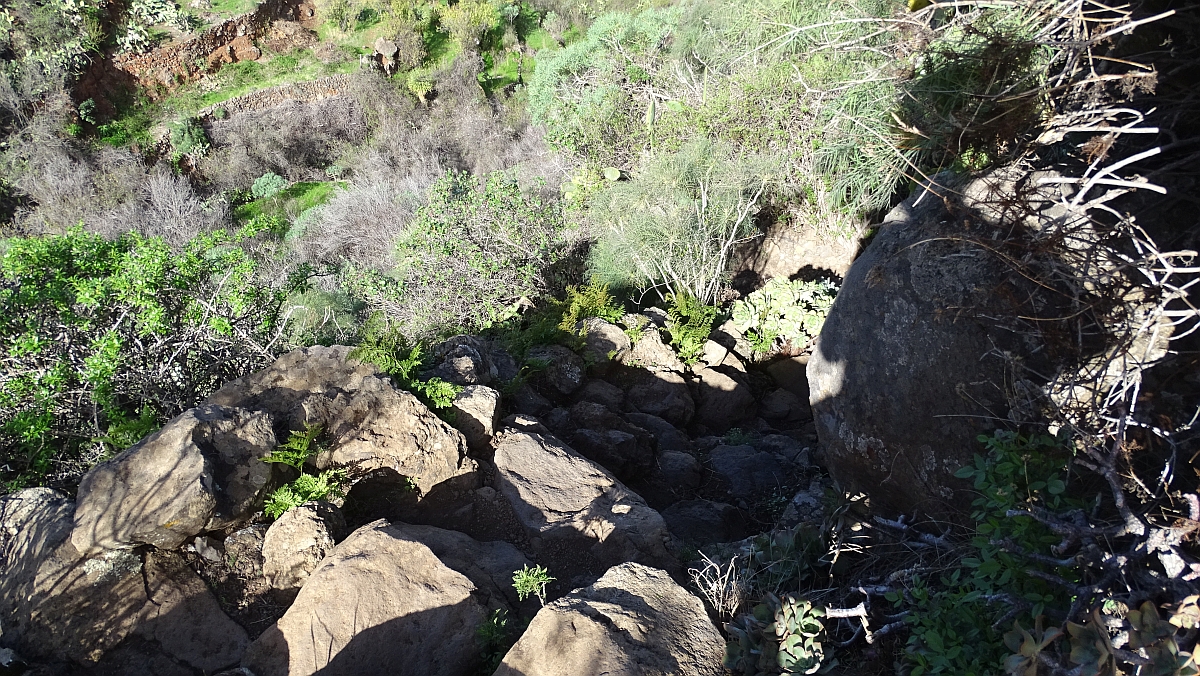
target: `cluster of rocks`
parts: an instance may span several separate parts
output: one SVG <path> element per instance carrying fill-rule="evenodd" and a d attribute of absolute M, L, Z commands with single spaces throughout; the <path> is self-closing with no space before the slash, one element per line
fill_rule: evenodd
<path fill-rule="evenodd" d="M 724 642 L 698 599 L 680 587 L 680 548 L 745 538 L 760 501 L 794 485 L 807 469 L 811 427 L 802 389 L 802 363 L 776 367 L 783 389 L 767 373 L 747 373 L 736 336 L 705 351 L 707 362 L 686 368 L 655 330 L 645 330 L 635 344 L 619 326 L 592 319 L 579 352 L 557 345 L 533 347 L 521 364 L 496 342 L 463 335 L 437 345 L 429 373 L 464 386 L 445 421 L 342 347 L 311 347 L 287 354 L 259 373 L 236 380 L 128 450 L 96 466 L 84 477 L 74 500 L 50 489 L 28 489 L 0 499 L 0 645 L 39 665 L 34 672 L 188 674 L 220 672 L 255 674 L 375 673 L 404 662 L 413 673 L 477 674 L 483 658 L 476 630 L 498 611 L 533 618 L 496 673 L 575 674 L 583 665 L 638 666 L 639 673 L 720 674 Z M 290 434 L 319 426 L 320 446 L 306 470 L 344 469 L 353 481 L 343 497 L 294 507 L 272 523 L 261 514 L 266 495 L 298 475 L 293 467 L 263 460 Z M 254 622 L 237 612 L 248 599 L 227 598 L 213 571 L 233 571 L 278 611 Z M 513 572 L 535 564 L 545 565 L 555 577 L 545 608 L 515 596 Z"/>

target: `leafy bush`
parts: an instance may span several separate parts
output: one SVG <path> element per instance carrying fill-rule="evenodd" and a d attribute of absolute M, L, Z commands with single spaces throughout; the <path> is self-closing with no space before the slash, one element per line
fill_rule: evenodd
<path fill-rule="evenodd" d="M 544 607 L 546 600 L 546 586 L 557 578 L 550 576 L 548 570 L 540 565 L 530 568 L 526 565 L 520 570 L 514 572 L 513 585 L 518 595 L 518 599 L 522 601 L 531 595 L 535 595 Z"/>
<path fill-rule="evenodd" d="M 837 294 L 837 286 L 826 280 L 808 282 L 799 280 L 789 281 L 783 278 L 774 278 L 745 298 L 734 302 L 731 309 L 732 319 L 758 353 L 769 353 L 778 341 L 799 348 L 816 338 Z"/>
<path fill-rule="evenodd" d="M 264 507 L 264 513 L 268 518 L 277 519 L 288 510 L 310 501 L 325 500 L 332 497 L 344 497 L 343 489 L 348 481 L 345 470 L 333 469 L 320 472 L 318 475 L 302 474 L 295 480 L 273 491 L 268 498 Z"/>
<path fill-rule="evenodd" d="M 440 23 L 450 34 L 451 38 L 465 48 L 477 46 L 482 34 L 499 26 L 501 18 L 495 6 L 486 0 L 461 0 L 452 6 L 440 10 Z"/>
<path fill-rule="evenodd" d="M 670 343 L 677 351 L 681 360 L 688 364 L 694 364 L 702 355 L 717 315 L 717 309 L 687 295 L 676 295 L 671 298 L 672 304 L 668 311 L 667 329 L 671 338 Z"/>
<path fill-rule="evenodd" d="M 562 331 L 575 332 L 578 322 L 595 317 L 615 324 L 626 314 L 623 307 L 610 295 L 607 285 L 593 283 L 583 287 L 571 286 L 567 288 L 562 318 L 558 326 Z"/>
<path fill-rule="evenodd" d="M 421 401 L 434 410 L 449 409 L 463 388 L 447 382 L 438 377 L 422 380 L 417 375 L 424 365 L 425 347 L 420 343 L 410 345 L 403 335 L 389 327 L 380 317 L 375 316 L 368 324 L 364 341 L 350 353 L 350 357 L 374 365 L 391 377 L 396 386 L 414 393 Z"/>
<path fill-rule="evenodd" d="M 256 199 L 267 198 L 273 196 L 287 188 L 288 184 L 287 180 L 280 176 L 272 172 L 268 172 L 256 179 L 251 186 L 251 194 Z"/>
<path fill-rule="evenodd" d="M 755 234 L 753 217 L 768 186 L 768 162 L 735 156 L 731 149 L 701 141 L 688 145 L 676 153 L 658 154 L 633 181 L 616 183 L 593 199 L 591 215 L 600 230 L 589 262 L 592 273 L 599 281 L 616 286 L 654 289 L 661 295 L 691 296 L 704 304 L 712 304 L 726 278 L 729 256 L 734 246 Z"/>
<path fill-rule="evenodd" d="M 218 231 L 195 238 L 182 253 L 174 254 L 162 240 L 130 234 L 110 242 L 76 228 L 63 235 L 9 239 L 0 259 L 0 388 L 0 458 L 8 490 L 47 482 L 67 487 L 108 449 L 117 450 L 137 432 L 191 407 L 227 381 L 256 370 L 274 358 L 272 347 L 278 331 L 283 290 L 264 285 L 256 276 L 257 266 L 242 247 L 242 237 Z"/>
<path fill-rule="evenodd" d="M 1049 436 L 1025 437 L 1002 429 L 991 436 L 979 437 L 988 449 L 988 456 L 977 455 L 974 464 L 957 472 L 958 477 L 971 479 L 981 495 L 974 502 L 977 534 L 971 542 L 972 553 L 933 582 L 918 580 L 903 594 L 891 593 L 887 596 L 898 608 L 909 604 L 913 612 L 906 620 L 912 626 L 905 657 L 914 674 L 931 673 L 981 674 L 1001 671 L 1008 656 L 1000 623 L 1015 619 L 1030 627 L 1050 608 L 1056 615 L 1064 615 L 1073 600 L 1064 588 L 1047 582 L 1046 575 L 1077 582 L 1082 571 L 1071 565 L 1053 565 L 1052 548 L 1062 539 L 1032 518 L 1009 516 L 1009 510 L 1037 507 L 1056 509 L 1068 506 L 1061 470 L 1068 456 L 1061 441 Z"/>
<path fill-rule="evenodd" d="M 495 171 L 481 181 L 465 173 L 450 172 L 434 183 L 428 203 L 418 211 L 415 221 L 396 243 L 396 270 L 386 273 L 351 269 L 345 277 L 351 290 L 412 342 L 454 332 L 477 331 L 512 315 L 521 299 L 535 299 L 548 288 L 546 271 L 558 261 L 565 244 L 562 211 L 533 192 L 523 192 L 509 174 Z"/>

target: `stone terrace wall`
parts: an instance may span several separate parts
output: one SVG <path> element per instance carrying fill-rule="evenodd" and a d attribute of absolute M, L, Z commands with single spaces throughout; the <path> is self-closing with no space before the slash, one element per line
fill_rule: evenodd
<path fill-rule="evenodd" d="M 265 110 L 289 101 L 313 102 L 327 98 L 346 94 L 350 85 L 350 75 L 338 74 L 311 81 L 288 84 L 257 91 L 205 108 L 196 115 L 200 119 L 211 119 L 215 111 L 222 110 L 228 115 Z"/>
<path fill-rule="evenodd" d="M 189 41 L 165 46 L 143 54 L 118 54 L 112 58 L 112 67 L 131 77 L 137 84 L 143 87 L 151 98 L 156 98 L 182 84 L 197 80 L 226 63 L 259 59 L 262 53 L 253 42 L 265 36 L 275 20 L 306 21 L 314 18 L 314 10 L 307 0 L 265 0 L 254 12 L 235 17 L 209 29 Z"/>

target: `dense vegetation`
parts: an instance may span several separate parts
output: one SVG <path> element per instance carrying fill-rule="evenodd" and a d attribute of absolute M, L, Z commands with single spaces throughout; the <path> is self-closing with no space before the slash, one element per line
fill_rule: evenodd
<path fill-rule="evenodd" d="M 219 0 L 206 10 L 149 0 L 119 6 L 98 0 L 13 1 L 0 15 L 0 386 L 0 475 L 6 492 L 40 484 L 70 489 L 88 467 L 135 442 L 228 381 L 297 346 L 344 343 L 441 412 L 458 392 L 445 381 L 421 378 L 431 343 L 463 331 L 501 339 L 518 359 L 540 342 L 579 345 L 578 320 L 659 305 L 668 317 L 665 336 L 685 363 L 696 362 L 713 327 L 731 318 L 761 356 L 799 352 L 814 339 L 838 289 L 833 276 L 772 282 L 742 296 L 731 288 L 735 252 L 779 224 L 855 241 L 917 181 L 1011 165 L 1096 167 L 1108 151 L 1068 141 L 1033 143 L 1046 127 L 1082 106 L 1122 99 L 1100 90 L 1059 98 L 1081 57 L 1046 3 L 956 3 L 784 0 L 578 3 L 499 0 L 328 0 L 320 1 L 316 44 L 213 68 L 197 81 L 154 92 L 121 90 L 78 101 L 87 65 L 113 53 L 143 51 L 252 8 L 254 3 Z M 1052 436 L 1012 421 L 1011 428 L 982 439 L 976 463 L 959 473 L 978 490 L 971 533 L 954 543 L 925 531 L 939 558 L 887 583 L 894 624 L 907 629 L 898 674 L 1037 674 L 1043 649 L 1061 639 L 1078 673 L 1115 673 L 1118 664 L 1138 664 L 1139 674 L 1195 674 L 1195 668 L 1153 606 L 1121 611 L 1139 619 L 1137 659 L 1113 649 L 1098 611 L 1080 605 L 1109 551 L 1064 560 L 1055 547 L 1101 509 L 1100 491 L 1070 461 L 1087 447 L 1082 424 Z M 834 495 L 836 516 L 823 532 L 767 533 L 756 546 L 752 612 L 728 613 L 729 667 L 739 673 L 810 673 L 830 661 L 816 638 L 834 626 L 798 592 L 835 573 L 841 524 L 858 507 Z M 229 116 L 221 105 L 244 93 L 333 74 L 351 76 L 345 95 L 280 112 Z M 337 494 L 345 476 L 303 475 L 271 496 L 271 516 L 314 496 Z M 286 442 L 276 459 L 301 469 L 318 432 L 311 430 Z M 395 45 L 394 69 L 359 70 L 379 38 Z M 1145 89 L 1134 76 L 1119 75 L 1125 99 Z M 529 362 L 510 388 L 543 365 Z"/>

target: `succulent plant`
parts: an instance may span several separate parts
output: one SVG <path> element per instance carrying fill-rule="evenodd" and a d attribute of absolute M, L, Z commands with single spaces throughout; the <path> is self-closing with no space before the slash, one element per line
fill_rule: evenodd
<path fill-rule="evenodd" d="M 802 345 L 818 335 L 836 295 L 837 287 L 829 280 L 805 281 L 791 281 L 781 278 L 776 278 L 769 281 L 761 288 L 733 304 L 732 315 L 737 328 L 743 332 L 759 352 L 768 352 L 777 341 Z"/>
<path fill-rule="evenodd" d="M 820 620 L 825 610 L 813 606 L 809 601 L 789 595 L 780 598 L 769 592 L 764 601 L 753 608 L 752 612 L 741 616 L 725 626 L 729 635 L 724 666 L 737 674 L 747 676 L 778 674 L 787 676 L 816 673 L 822 669 L 825 658 L 824 648 L 818 639 L 824 628 Z M 827 669 L 834 665 L 835 661 L 824 665 Z"/>

